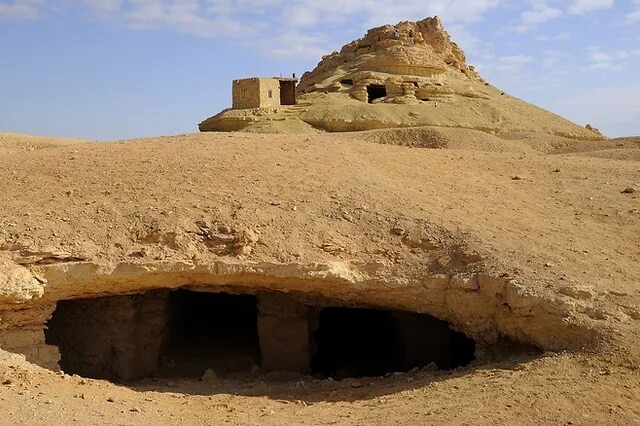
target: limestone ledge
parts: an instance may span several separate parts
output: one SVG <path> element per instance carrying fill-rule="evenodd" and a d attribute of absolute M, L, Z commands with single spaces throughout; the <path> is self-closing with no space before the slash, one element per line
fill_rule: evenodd
<path fill-rule="evenodd" d="M 580 347 L 596 341 L 597 335 L 591 318 L 584 313 L 590 309 L 588 302 L 566 296 L 532 292 L 530 288 L 514 279 L 496 277 L 486 274 L 439 274 L 413 281 L 402 277 L 390 277 L 382 273 L 383 265 L 371 265 L 343 262 L 300 264 L 280 264 L 225 260 L 201 264 L 184 261 L 164 261 L 144 263 L 109 263 L 74 262 L 31 266 L 30 271 L 46 283 L 41 297 L 28 301 L 17 298 L 9 303 L 5 293 L 0 306 L 0 335 L 27 328 L 38 333 L 59 300 L 143 293 L 155 289 L 175 289 L 184 287 L 201 291 L 223 291 L 231 293 L 256 293 L 262 291 L 289 293 L 318 306 L 367 306 L 429 314 L 451 323 L 459 330 L 486 344 L 493 344 L 504 337 L 546 349 L 557 350 Z M 0 337 L 0 346 L 10 345 L 10 339 Z"/>

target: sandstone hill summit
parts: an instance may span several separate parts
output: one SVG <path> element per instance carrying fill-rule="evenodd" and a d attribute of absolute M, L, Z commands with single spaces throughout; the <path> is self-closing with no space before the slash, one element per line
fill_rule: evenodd
<path fill-rule="evenodd" d="M 303 75 L 297 89 L 298 99 L 294 102 L 271 102 L 275 89 L 257 90 L 256 96 L 263 96 L 266 101 L 249 107 L 238 99 L 248 94 L 238 89 L 242 80 L 234 81 L 234 106 L 200 123 L 200 131 L 237 131 L 291 133 L 321 131 L 357 131 L 383 128 L 429 126 L 452 127 L 480 130 L 493 133 L 518 132 L 539 132 L 576 139 L 600 140 L 603 136 L 590 126 L 581 127 L 565 119 L 507 94 L 484 80 L 466 60 L 464 53 L 451 39 L 437 16 L 416 22 L 405 22 L 373 28 L 362 38 L 347 44 L 338 52 L 325 56 L 314 70 Z M 252 79 L 261 81 L 263 89 L 268 79 Z"/>

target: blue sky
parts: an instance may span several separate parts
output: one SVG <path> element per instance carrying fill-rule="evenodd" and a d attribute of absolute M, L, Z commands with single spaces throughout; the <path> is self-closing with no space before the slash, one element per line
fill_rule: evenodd
<path fill-rule="evenodd" d="M 419 0 L 397 1 L 367 0 L 149 0 L 0 0 L 0 131 L 106 140 L 194 132 L 198 122 L 230 105 L 230 80 L 241 77 L 286 75 L 312 69 L 322 56 L 361 36 L 372 26 L 439 15 L 455 41 L 466 51 L 468 59 L 486 79 L 507 92 L 582 124 L 591 123 L 609 136 L 640 135 L 640 0 Z"/>

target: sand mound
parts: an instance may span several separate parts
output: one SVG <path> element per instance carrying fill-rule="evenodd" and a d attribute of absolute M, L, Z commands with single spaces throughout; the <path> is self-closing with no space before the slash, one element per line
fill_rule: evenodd
<path fill-rule="evenodd" d="M 5 153 L 24 152 L 71 145 L 86 142 L 81 140 L 68 138 L 56 138 L 26 135 L 10 133 L 0 133 L 0 152 Z"/>
<path fill-rule="evenodd" d="M 640 147 L 640 140 L 637 138 L 620 138 L 601 141 L 579 141 L 567 138 L 540 133 L 524 132 L 526 133 L 503 133 L 499 135 L 502 139 L 510 141 L 517 144 L 525 145 L 531 149 L 545 153 L 556 154 L 573 154 L 588 157 L 605 158 L 630 161 L 638 161 L 638 154 Z"/>
<path fill-rule="evenodd" d="M 534 152 L 528 146 L 517 141 L 510 141 L 482 131 L 468 129 L 431 127 L 421 127 L 419 128 L 397 129 L 359 132 L 356 137 L 368 141 L 377 143 L 418 148 L 468 150 L 502 152 Z"/>
<path fill-rule="evenodd" d="M 575 155 L 598 158 L 625 161 L 631 161 L 636 162 L 640 161 L 640 151 L 636 149 L 606 149 L 604 150 L 596 150 L 576 153 Z"/>

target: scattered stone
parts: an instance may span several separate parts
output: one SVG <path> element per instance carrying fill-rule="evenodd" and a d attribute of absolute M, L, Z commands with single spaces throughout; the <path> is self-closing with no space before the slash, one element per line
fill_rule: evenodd
<path fill-rule="evenodd" d="M 114 403 L 115 401 L 116 400 L 112 397 L 108 397 L 107 400 L 107 402 Z"/>
<path fill-rule="evenodd" d="M 142 411 L 138 408 L 134 407 L 135 408 L 131 408 L 130 411 L 131 412 L 133 412 L 138 413 Z"/>
<path fill-rule="evenodd" d="M 449 287 L 453 289 L 457 289 L 465 291 L 477 291 L 481 288 L 478 280 L 475 276 L 467 278 L 462 276 L 451 276 L 449 283 Z"/>
<path fill-rule="evenodd" d="M 552 263 L 550 262 L 546 262 L 544 266 L 548 268 L 552 268 L 556 266 Z"/>
<path fill-rule="evenodd" d="M 212 369 L 207 369 L 201 378 L 202 381 L 209 381 L 217 379 L 218 377 L 217 373 Z"/>
<path fill-rule="evenodd" d="M 391 231 L 394 235 L 400 236 L 404 235 L 406 231 L 401 227 L 397 226 L 391 229 Z"/>
<path fill-rule="evenodd" d="M 515 175 L 511 177 L 511 180 L 518 181 L 520 181 L 524 180 L 524 177 L 517 175 Z"/>
<path fill-rule="evenodd" d="M 4 385 L 11 385 L 13 383 L 12 379 L 6 379 L 1 383 Z"/>
<path fill-rule="evenodd" d="M 333 254 L 340 253 L 345 251 L 347 250 L 343 247 L 337 244 L 331 243 L 324 243 L 321 247 L 323 251 Z"/>
<path fill-rule="evenodd" d="M 355 388 L 360 388 L 364 386 L 363 382 L 359 380 L 351 380 L 349 384 L 350 387 Z"/>
<path fill-rule="evenodd" d="M 557 168 L 553 170 L 553 173 L 560 173 L 561 171 L 561 169 L 559 168 Z"/>
<path fill-rule="evenodd" d="M 436 363 L 432 362 L 423 368 L 424 371 L 428 371 L 430 372 L 437 371 L 438 369 L 438 367 Z"/>
<path fill-rule="evenodd" d="M 235 253 L 238 255 L 250 255 L 260 238 L 259 234 L 255 231 L 251 229 L 245 229 L 236 235 L 234 238 L 233 248 Z"/>
<path fill-rule="evenodd" d="M 218 231 L 219 233 L 227 235 L 233 233 L 233 229 L 230 227 L 224 224 L 218 226 Z"/>
<path fill-rule="evenodd" d="M 621 192 L 624 194 L 632 194 L 638 191 L 637 190 L 637 189 L 633 187 L 628 187 Z"/>
<path fill-rule="evenodd" d="M 613 372 L 613 370 L 607 367 L 600 370 L 599 374 L 605 376 L 611 375 Z"/>

